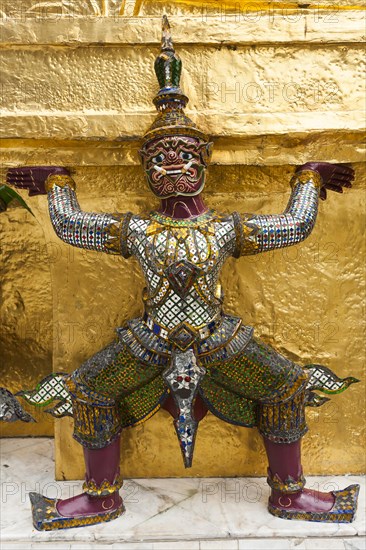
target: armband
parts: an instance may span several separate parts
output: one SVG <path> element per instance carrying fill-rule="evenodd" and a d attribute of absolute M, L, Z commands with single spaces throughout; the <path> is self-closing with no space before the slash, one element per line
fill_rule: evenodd
<path fill-rule="evenodd" d="M 306 170 L 295 173 L 291 179 L 290 183 L 292 190 L 296 184 L 303 184 L 312 183 L 315 187 L 319 189 L 322 187 L 323 183 L 322 177 L 320 175 L 317 171 L 309 170 Z"/>
<path fill-rule="evenodd" d="M 60 174 L 50 174 L 46 180 L 45 185 L 45 190 L 48 192 L 53 189 L 54 186 L 57 186 L 63 188 L 67 185 L 72 189 L 75 190 L 76 186 L 74 180 L 69 176 L 65 174 L 64 175 Z"/>

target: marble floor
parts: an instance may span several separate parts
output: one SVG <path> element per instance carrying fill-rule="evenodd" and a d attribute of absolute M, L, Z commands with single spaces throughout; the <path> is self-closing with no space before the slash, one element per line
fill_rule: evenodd
<path fill-rule="evenodd" d="M 35 438 L 1 439 L 1 531 L 0 550 L 16 549 L 51 548 L 74 549 L 171 550 L 365 550 L 365 480 L 358 476 L 320 477 L 309 477 L 307 486 L 327 490 L 342 488 L 352 483 L 362 484 L 356 521 L 351 524 L 324 524 L 282 520 L 269 515 L 265 508 L 269 490 L 264 478 L 142 479 L 125 481 L 122 493 L 127 511 L 123 516 L 110 523 L 49 533 L 36 531 L 32 525 L 28 492 L 33 491 L 41 492 L 51 498 L 66 498 L 80 492 L 81 482 L 54 482 L 53 443 L 51 439 Z"/>

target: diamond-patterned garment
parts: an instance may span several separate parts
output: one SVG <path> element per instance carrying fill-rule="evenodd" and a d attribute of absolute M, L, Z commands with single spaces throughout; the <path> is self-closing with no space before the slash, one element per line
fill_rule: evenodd
<path fill-rule="evenodd" d="M 146 217 L 132 216 L 127 235 L 127 247 L 130 254 L 136 256 L 144 273 L 147 287 L 143 297 L 146 311 L 153 320 L 169 332 L 182 323 L 186 323 L 195 329 L 207 325 L 221 314 L 222 294 L 219 282 L 219 273 L 225 261 L 232 253 L 235 246 L 236 236 L 232 217 L 220 215 L 212 210 L 192 220 L 176 220 L 154 212 Z"/>
<path fill-rule="evenodd" d="M 111 253 L 137 257 L 146 280 L 146 290 L 143 297 L 146 311 L 154 321 L 168 331 L 184 323 L 195 329 L 207 325 L 220 315 L 223 299 L 219 276 L 222 266 L 228 257 L 257 253 L 294 244 L 304 239 L 310 234 L 316 219 L 319 190 L 319 177 L 316 172 L 304 171 L 294 175 L 292 182 L 293 189 L 288 205 L 282 215 L 266 215 L 238 214 L 224 215 L 209 211 L 197 217 L 186 220 L 178 220 L 155 212 L 144 216 L 125 214 L 101 214 L 84 212 L 80 209 L 71 178 L 65 176 L 65 183 L 60 180 L 61 176 L 49 181 L 49 207 L 51 219 L 57 235 L 66 242 L 75 246 Z"/>

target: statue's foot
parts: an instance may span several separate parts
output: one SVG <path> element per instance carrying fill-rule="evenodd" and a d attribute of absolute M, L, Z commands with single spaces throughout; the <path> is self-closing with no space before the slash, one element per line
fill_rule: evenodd
<path fill-rule="evenodd" d="M 327 512 L 331 510 L 335 501 L 335 496 L 332 492 L 324 493 L 304 488 L 303 490 L 292 494 L 286 494 L 276 490 L 273 490 L 270 498 L 270 503 L 274 506 L 280 509 L 313 512 Z"/>
<path fill-rule="evenodd" d="M 122 500 L 117 491 L 111 495 L 99 497 L 90 496 L 85 493 L 69 499 L 63 500 L 51 499 L 37 493 L 30 493 L 30 498 L 32 506 L 33 522 L 34 527 L 38 530 L 52 530 L 91 525 L 112 520 L 120 516 L 125 511 Z"/>
<path fill-rule="evenodd" d="M 99 497 L 91 496 L 85 493 L 76 496 L 65 500 L 57 500 L 55 506 L 57 511 L 61 516 L 68 517 L 76 517 L 94 514 L 103 513 L 107 511 L 111 512 L 116 510 L 121 506 L 122 502 L 120 495 L 116 492 L 109 496 Z"/>
<path fill-rule="evenodd" d="M 343 490 L 327 493 L 322 493 L 307 489 L 291 494 L 273 490 L 269 502 L 268 508 L 270 513 L 280 518 L 333 523 L 349 523 L 353 521 L 355 516 L 357 505 L 357 501 L 360 485 L 352 485 Z"/>

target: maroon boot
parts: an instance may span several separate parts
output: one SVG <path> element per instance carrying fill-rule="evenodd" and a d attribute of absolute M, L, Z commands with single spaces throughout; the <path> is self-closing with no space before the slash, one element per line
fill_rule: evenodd
<path fill-rule="evenodd" d="M 334 523 L 348 523 L 353 521 L 356 510 L 359 485 L 352 485 L 343 490 L 326 493 L 304 488 L 305 480 L 303 476 L 301 462 L 301 440 L 291 443 L 275 443 L 264 437 L 264 442 L 269 463 L 268 474 L 268 483 L 272 489 L 268 507 L 270 514 L 286 519 L 297 519 L 302 520 Z"/>
<path fill-rule="evenodd" d="M 101 449 L 92 449 L 84 448 L 84 455 L 86 470 L 86 479 L 83 485 L 84 493 L 64 500 L 51 499 L 36 493 L 30 493 L 30 499 L 32 504 L 33 524 L 37 530 L 51 530 L 90 525 L 115 519 L 124 512 L 123 503 L 118 491 L 122 485 L 122 480 L 119 474 L 120 450 L 120 437 L 117 437 L 111 444 Z"/>

